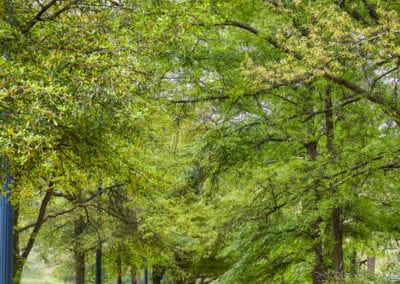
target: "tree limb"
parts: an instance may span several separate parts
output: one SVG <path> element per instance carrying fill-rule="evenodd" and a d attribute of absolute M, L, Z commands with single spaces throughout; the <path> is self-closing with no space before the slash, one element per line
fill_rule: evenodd
<path fill-rule="evenodd" d="M 226 26 L 233 26 L 238 27 L 245 30 L 250 32 L 256 35 L 258 35 L 259 32 L 258 29 L 255 28 L 247 24 L 236 21 L 230 20 L 228 20 L 221 24 L 217 24 L 217 25 Z"/>
<path fill-rule="evenodd" d="M 63 7 L 50 16 L 43 19 L 44 20 L 52 20 L 56 18 L 61 14 L 66 11 L 72 8 L 72 4 L 73 5 L 77 3 L 79 2 L 76 0 L 77 1 L 73 1 Z"/>
<path fill-rule="evenodd" d="M 21 256 L 23 260 L 27 259 L 33 247 L 36 237 L 44 222 L 45 218 L 46 210 L 47 206 L 49 203 L 52 196 L 54 190 L 54 186 L 53 182 L 50 181 L 44 197 L 42 200 L 37 219 L 34 225 L 34 229 L 31 233 L 26 246 Z"/>
<path fill-rule="evenodd" d="M 325 72 L 323 76 L 327 79 L 335 83 L 343 86 L 351 90 L 357 94 L 363 95 L 366 99 L 374 103 L 381 105 L 386 113 L 390 115 L 395 115 L 395 121 L 400 127 L 400 108 L 389 102 L 381 96 L 375 93 L 371 93 L 371 92 L 360 87 L 349 81 L 328 72 Z M 302 60 L 303 56 L 297 52 L 291 50 L 285 46 L 277 42 L 274 38 L 270 36 L 266 38 L 269 43 L 276 48 L 281 51 L 285 53 L 294 56 L 297 60 Z M 235 21 L 229 20 L 219 25 L 226 25 L 235 26 L 249 31 L 258 36 L 259 31 L 253 27 L 246 24 Z M 397 67 L 389 72 L 391 72 L 399 68 Z"/>
<path fill-rule="evenodd" d="M 65 214 L 70 213 L 79 208 L 79 205 L 74 205 L 74 206 L 68 209 L 50 214 L 46 215 L 43 219 L 43 223 L 47 221 L 48 219 L 52 219 Z M 31 223 L 17 230 L 18 233 L 20 233 L 31 228 L 35 226 L 36 223 Z"/>
<path fill-rule="evenodd" d="M 41 5 L 41 9 L 36 15 L 25 27 L 22 31 L 23 35 L 29 32 L 39 21 L 52 20 L 56 18 L 64 12 L 72 8 L 72 6 L 78 2 L 78 0 L 72 1 L 53 14 L 47 17 L 42 17 L 46 12 L 56 4 L 58 0 L 51 0 L 48 4 L 44 5 Z"/>
<path fill-rule="evenodd" d="M 360 87 L 349 81 L 341 77 L 339 77 L 329 72 L 325 72 L 323 76 L 327 79 L 339 85 L 343 86 L 357 94 L 363 95 L 366 99 L 370 101 L 379 105 L 383 106 L 383 111 L 391 116 L 395 115 L 394 120 L 399 127 L 400 125 L 400 109 L 395 105 L 383 97 L 376 93 L 372 93 L 365 89 Z"/>
<path fill-rule="evenodd" d="M 44 20 L 41 18 L 43 15 L 45 13 L 53 6 L 57 3 L 57 0 L 51 0 L 48 4 L 44 5 L 41 9 L 36 15 L 26 26 L 22 31 L 24 34 L 30 31 L 31 28 L 40 21 Z"/>

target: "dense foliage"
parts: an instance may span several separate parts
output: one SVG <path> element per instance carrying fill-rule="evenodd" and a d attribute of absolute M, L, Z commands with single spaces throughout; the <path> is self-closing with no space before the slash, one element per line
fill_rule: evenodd
<path fill-rule="evenodd" d="M 154 282 L 191 283 L 309 283 L 375 281 L 381 283 L 399 278 L 398 253 L 399 226 L 396 221 L 400 208 L 398 193 L 400 104 L 398 98 L 400 55 L 400 5 L 395 1 L 364 0 L 288 1 L 282 0 L 124 1 L 28 1 L 0 2 L 0 57 L 1 156 L 9 162 L 13 176 L 12 197 L 15 214 L 15 282 L 19 283 L 22 269 L 32 249 L 58 262 L 73 254 L 75 282 L 93 281 L 94 250 L 102 248 L 106 277 L 131 275 L 133 281 L 145 266 L 151 270 Z"/>

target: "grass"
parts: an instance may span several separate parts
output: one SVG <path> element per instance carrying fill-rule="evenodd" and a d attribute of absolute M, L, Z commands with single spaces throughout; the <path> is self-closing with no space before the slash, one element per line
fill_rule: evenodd
<path fill-rule="evenodd" d="M 22 284 L 64 284 L 66 283 L 55 279 L 52 277 L 44 276 L 44 278 L 34 278 L 24 277 L 22 280 Z"/>

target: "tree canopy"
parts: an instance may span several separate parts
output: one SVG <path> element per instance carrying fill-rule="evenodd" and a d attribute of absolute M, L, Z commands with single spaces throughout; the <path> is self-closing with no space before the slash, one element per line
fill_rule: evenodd
<path fill-rule="evenodd" d="M 0 3 L 0 60 L 1 154 L 10 166 L 13 178 L 15 283 L 19 283 L 22 269 L 34 247 L 41 250 L 52 247 L 47 258 L 61 252 L 60 260 L 74 254 L 76 283 L 92 280 L 89 274 L 94 251 L 101 246 L 105 259 L 106 273 L 122 278 L 129 270 L 133 280 L 144 267 L 150 268 L 154 283 L 210 283 L 316 283 L 356 281 L 389 281 L 398 277 L 398 247 L 399 229 L 396 219 L 399 209 L 398 194 L 399 162 L 398 129 L 400 122 L 400 104 L 398 100 L 400 49 L 400 5 L 393 1 L 365 0 L 287 1 L 283 0 L 197 1 L 102 1 L 20 1 Z"/>

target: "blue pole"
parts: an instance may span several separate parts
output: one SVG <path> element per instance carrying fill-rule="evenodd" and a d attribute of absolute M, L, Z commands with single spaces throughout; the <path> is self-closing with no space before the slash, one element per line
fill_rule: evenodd
<path fill-rule="evenodd" d="M 13 260 L 13 208 L 9 198 L 10 196 L 10 185 L 12 181 L 12 178 L 9 172 L 8 165 L 8 161 L 3 161 L 2 168 L 3 172 L 5 169 L 6 174 L 3 194 L 0 197 L 0 284 L 12 284 Z"/>
<path fill-rule="evenodd" d="M 148 259 L 144 258 L 144 284 L 148 284 L 148 271 L 147 264 L 147 260 Z"/>

